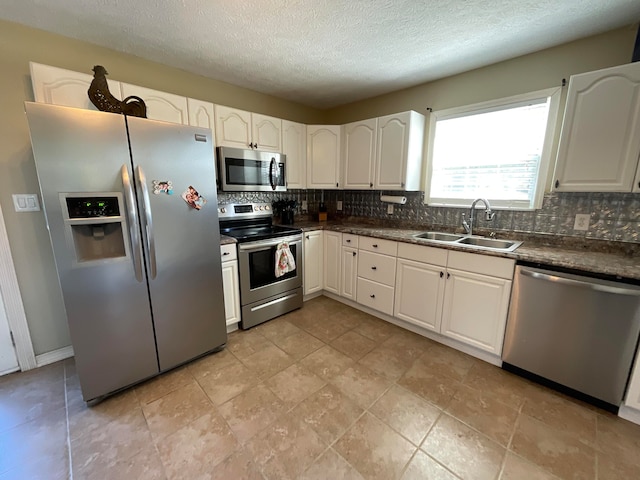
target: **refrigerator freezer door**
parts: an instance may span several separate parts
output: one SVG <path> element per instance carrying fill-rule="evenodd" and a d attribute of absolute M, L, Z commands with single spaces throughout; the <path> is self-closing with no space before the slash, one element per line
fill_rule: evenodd
<path fill-rule="evenodd" d="M 145 247 L 146 263 L 155 328 L 160 369 L 164 371 L 214 349 L 226 343 L 226 329 L 223 294 L 217 210 L 217 199 L 212 135 L 211 130 L 127 117 L 129 135 L 135 170 L 136 186 Z M 207 202 L 199 209 L 187 204 L 189 187 L 193 187 Z M 154 180 L 156 187 L 162 182 L 171 182 L 173 194 L 154 187 Z"/>
<path fill-rule="evenodd" d="M 132 178 L 124 116 L 120 115 L 27 102 L 26 107 L 36 165 L 48 227 L 61 286 L 84 400 L 91 400 L 154 375 L 159 372 L 146 280 L 143 275 L 136 280 L 135 260 L 129 227 L 139 229 L 138 225 L 130 221 L 123 182 L 123 165 Z M 93 195 L 110 191 L 118 204 L 119 216 L 110 218 L 114 223 L 102 223 L 104 218 L 69 218 L 66 199 Z M 110 236 L 120 236 L 120 250 L 108 251 L 107 258 L 91 257 L 99 254 L 106 238 Z M 80 249 L 87 251 L 79 255 Z"/>

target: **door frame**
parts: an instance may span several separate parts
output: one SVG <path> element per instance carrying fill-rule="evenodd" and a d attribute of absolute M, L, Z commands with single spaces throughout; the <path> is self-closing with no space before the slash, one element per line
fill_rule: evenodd
<path fill-rule="evenodd" d="M 18 282 L 12 257 L 1 205 L 0 206 L 0 292 L 2 296 L 9 326 L 14 338 L 16 354 L 19 366 L 22 371 L 34 369 L 37 365 L 23 304 Z"/>

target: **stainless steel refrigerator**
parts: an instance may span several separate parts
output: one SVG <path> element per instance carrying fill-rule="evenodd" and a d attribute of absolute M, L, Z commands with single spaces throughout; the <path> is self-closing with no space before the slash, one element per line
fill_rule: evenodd
<path fill-rule="evenodd" d="M 211 130 L 107 113 L 27 102 L 26 109 L 42 199 L 64 301 L 83 397 L 89 401 L 149 378 L 222 346 L 227 342 L 220 257 L 213 141 Z"/>

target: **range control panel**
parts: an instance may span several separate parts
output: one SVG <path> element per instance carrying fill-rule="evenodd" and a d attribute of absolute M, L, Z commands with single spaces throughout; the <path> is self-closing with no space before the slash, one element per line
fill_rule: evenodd
<path fill-rule="evenodd" d="M 69 218 L 71 219 L 76 218 L 114 217 L 120 216 L 118 200 L 118 197 L 67 197 L 66 200 Z"/>
<path fill-rule="evenodd" d="M 218 209 L 219 219 L 224 220 L 250 218 L 268 217 L 273 215 L 271 205 L 267 203 L 257 203 L 255 204 L 234 204 L 220 205 Z"/>

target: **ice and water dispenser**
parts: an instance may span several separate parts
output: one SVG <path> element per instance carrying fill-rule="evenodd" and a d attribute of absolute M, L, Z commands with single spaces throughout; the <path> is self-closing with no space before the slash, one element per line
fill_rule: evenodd
<path fill-rule="evenodd" d="M 127 256 L 127 243 L 124 236 L 127 228 L 123 214 L 122 195 L 117 192 L 84 194 L 70 193 L 60 194 L 65 219 L 65 228 L 68 240 L 75 253 L 76 262 L 80 263 L 87 262 L 115 259 Z"/>

